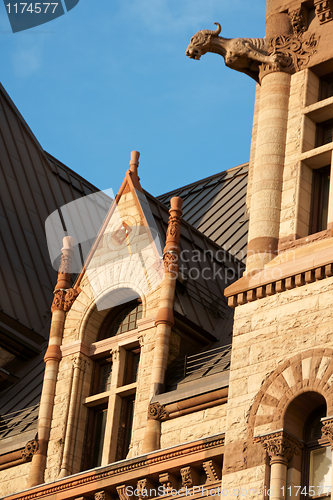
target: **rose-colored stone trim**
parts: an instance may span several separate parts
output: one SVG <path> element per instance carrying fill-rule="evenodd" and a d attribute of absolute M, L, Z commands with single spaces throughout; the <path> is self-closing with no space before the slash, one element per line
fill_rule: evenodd
<path fill-rule="evenodd" d="M 58 498 L 64 498 L 68 490 L 68 497 L 74 496 L 73 489 L 81 491 L 77 496 L 87 495 L 89 498 L 93 495 L 94 487 L 98 492 L 99 490 L 95 483 L 103 482 L 103 489 L 109 485 L 115 487 L 120 498 L 120 493 L 125 493 L 123 486 L 125 480 L 124 475 L 130 473 L 131 481 L 135 475 L 139 479 L 150 474 L 155 475 L 167 469 L 171 460 L 173 466 L 178 459 L 180 469 L 182 461 L 188 464 L 201 462 L 209 457 L 217 457 L 221 460 L 222 447 L 224 444 L 224 434 L 211 439 L 203 440 L 179 446 L 166 450 L 159 450 L 148 455 L 131 460 L 120 465 L 109 465 L 99 469 L 80 473 L 50 484 L 43 484 L 32 489 L 22 494 L 20 492 L 9 496 L 7 500 L 33 500 L 39 498 L 51 498 L 55 500 Z M 125 500 L 125 496 L 121 499 Z"/>
<path fill-rule="evenodd" d="M 283 265 L 265 269 L 261 272 L 257 273 L 252 276 L 245 276 L 229 287 L 225 290 L 225 294 L 228 298 L 228 305 L 233 308 L 251 302 L 295 288 L 317 281 L 325 279 L 333 276 L 333 264 L 332 262 L 318 266 L 311 267 L 307 270 L 297 270 L 298 265 L 296 260 L 294 263 L 295 270 L 293 274 L 287 265 L 285 274 Z M 274 279 L 275 270 L 278 277 Z"/>
<path fill-rule="evenodd" d="M 279 366 L 267 379 L 263 384 L 257 394 L 251 407 L 248 422 L 248 438 L 252 439 L 254 435 L 258 434 L 258 429 L 261 425 L 270 424 L 272 432 L 283 427 L 283 418 L 288 406 L 293 399 L 303 393 L 312 391 L 321 394 L 326 400 L 328 415 L 333 414 L 333 393 L 331 383 L 331 379 L 333 375 L 333 349 L 312 349 L 299 354 L 291 358 Z M 302 367 L 302 361 L 311 358 L 310 368 L 305 378 Z M 271 395 L 270 392 L 283 394 L 280 399 Z M 292 373 L 292 377 L 283 377 L 286 370 Z M 267 407 L 274 407 L 274 413 L 267 413 Z"/>
<path fill-rule="evenodd" d="M 332 4 L 331 0 L 315 0 L 314 3 L 316 15 L 318 17 L 320 24 L 323 24 L 333 20 L 333 13 Z"/>
<path fill-rule="evenodd" d="M 51 307 L 51 312 L 58 310 L 62 310 L 68 312 L 72 306 L 75 300 L 79 294 L 79 289 L 73 289 L 71 288 L 66 290 L 60 289 L 56 289 L 54 292 L 54 298 Z"/>

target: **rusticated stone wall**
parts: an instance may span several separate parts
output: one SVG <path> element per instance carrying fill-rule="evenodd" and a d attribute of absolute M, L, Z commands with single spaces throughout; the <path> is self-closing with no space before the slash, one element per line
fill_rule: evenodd
<path fill-rule="evenodd" d="M 301 393 L 310 390 L 317 391 L 325 397 L 328 407 L 328 415 L 332 408 L 330 391 L 333 380 L 333 329 L 332 325 L 333 281 L 332 277 L 236 307 L 226 427 L 224 470 L 222 486 L 229 489 L 233 487 L 256 488 L 263 494 L 269 469 L 266 455 L 261 445 L 252 441 L 255 436 L 281 429 L 283 425 L 283 414 L 291 400 Z"/>
<path fill-rule="evenodd" d="M 0 471 L 0 492 L 1 498 L 12 493 L 16 491 L 23 490 L 26 486 L 27 479 L 30 467 L 30 463 L 25 463 L 14 467 Z"/>

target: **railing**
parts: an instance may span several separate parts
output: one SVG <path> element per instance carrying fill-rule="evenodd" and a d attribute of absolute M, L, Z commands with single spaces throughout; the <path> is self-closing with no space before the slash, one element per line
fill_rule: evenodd
<path fill-rule="evenodd" d="M 195 373 L 199 376 L 203 376 L 207 372 L 211 370 L 215 365 L 218 365 L 220 372 L 228 368 L 230 364 L 231 345 L 227 345 L 209 350 L 204 352 L 185 357 L 172 363 L 171 364 L 168 369 L 167 378 L 169 379 L 169 383 L 173 380 L 187 377 Z"/>
<path fill-rule="evenodd" d="M 37 425 L 38 414 L 39 408 L 39 403 L 37 405 L 21 410 L 3 415 L 0 416 L 0 440 L 10 436 L 11 437 L 19 434 L 25 431 L 30 427 Z"/>

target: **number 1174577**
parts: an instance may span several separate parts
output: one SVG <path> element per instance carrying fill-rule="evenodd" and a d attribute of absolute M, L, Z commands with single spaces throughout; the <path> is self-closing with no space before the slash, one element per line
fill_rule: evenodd
<path fill-rule="evenodd" d="M 17 14 L 23 14 L 24 12 L 35 13 L 44 13 L 44 14 L 48 12 L 48 10 L 53 14 L 60 2 L 52 3 L 46 3 L 23 3 L 7 4 L 6 6 L 8 10 L 8 14 L 14 13 Z"/>

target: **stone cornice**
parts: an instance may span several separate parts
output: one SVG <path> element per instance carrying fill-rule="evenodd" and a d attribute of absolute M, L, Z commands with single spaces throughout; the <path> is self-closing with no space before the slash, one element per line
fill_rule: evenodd
<path fill-rule="evenodd" d="M 52 499 L 63 498 L 67 498 L 65 491 L 68 491 L 68 497 L 75 497 L 73 489 L 80 490 L 80 496 L 85 495 L 90 495 L 99 488 L 104 487 L 115 486 L 123 484 L 130 478 L 132 482 L 134 477 L 141 478 L 150 474 L 156 474 L 166 470 L 170 466 L 169 461 L 174 462 L 178 458 L 178 467 L 184 467 L 195 462 L 209 460 L 215 456 L 221 456 L 224 444 L 224 434 L 220 434 L 207 439 L 203 439 L 193 442 L 141 456 L 86 472 L 79 473 L 64 479 L 57 480 L 49 484 L 44 484 L 16 494 L 6 497 L 7 500 L 32 500 L 38 498 Z M 98 486 L 99 482 L 103 485 Z"/>
<path fill-rule="evenodd" d="M 333 276 L 333 252 L 332 239 L 330 238 L 321 242 L 330 246 L 316 252 L 311 253 L 311 245 L 308 245 L 305 252 L 303 248 L 288 252 L 292 257 L 288 261 L 272 262 L 261 271 L 249 274 L 244 276 L 225 290 L 225 296 L 228 297 L 228 305 L 234 308 L 240 305 L 298 287 Z M 303 251 L 303 256 L 299 254 Z"/>

